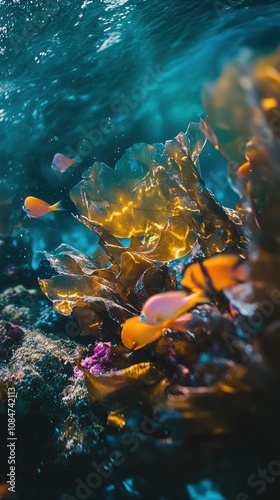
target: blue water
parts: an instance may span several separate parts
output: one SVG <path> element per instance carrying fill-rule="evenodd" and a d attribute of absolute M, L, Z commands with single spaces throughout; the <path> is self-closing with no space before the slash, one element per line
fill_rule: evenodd
<path fill-rule="evenodd" d="M 87 247 L 88 232 L 83 233 L 85 240 L 78 241 L 81 237 L 77 224 L 68 213 L 55 214 L 57 218 L 23 222 L 22 203 L 27 195 L 39 196 L 52 203 L 62 199 L 65 206 L 71 210 L 72 206 L 68 198 L 68 191 L 80 178 L 82 171 L 96 160 L 103 161 L 112 167 L 127 147 L 136 142 L 162 142 L 185 130 L 189 121 L 198 121 L 203 112 L 201 94 L 206 82 L 217 77 L 224 64 L 238 53 L 241 47 L 251 47 L 256 54 L 271 50 L 279 43 L 280 7 L 279 2 L 230 0 L 224 1 L 149 0 L 35 0 L 0 0 L 0 89 L 0 138 L 1 142 L 0 163 L 0 195 L 2 200 L 9 200 L 10 225 L 6 231 L 22 223 L 25 231 L 36 234 L 36 242 L 42 237 L 41 247 L 51 247 L 63 239 L 76 246 Z M 84 163 L 70 174 L 58 175 L 50 168 L 52 157 L 58 152 L 70 155 L 81 154 Z M 225 166 L 208 146 L 202 158 L 202 167 L 206 180 L 213 169 L 219 173 Z M 234 205 L 234 197 L 229 189 L 217 195 L 228 205 Z"/>

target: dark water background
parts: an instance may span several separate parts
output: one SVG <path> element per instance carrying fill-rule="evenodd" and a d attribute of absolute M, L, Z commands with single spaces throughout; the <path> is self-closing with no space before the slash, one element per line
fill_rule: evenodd
<path fill-rule="evenodd" d="M 52 248 L 63 240 L 86 251 L 94 240 L 89 232 L 72 219 L 70 213 L 58 213 L 39 220 L 23 220 L 22 203 L 27 195 L 38 196 L 52 204 L 60 199 L 70 211 L 74 209 L 68 197 L 69 189 L 80 180 L 82 171 L 96 160 L 103 161 L 112 167 L 128 147 L 137 142 L 162 142 L 185 130 L 189 121 L 198 121 L 203 112 L 201 97 L 203 85 L 217 76 L 225 63 L 237 54 L 241 47 L 252 47 L 257 54 L 269 51 L 279 44 L 280 2 L 230 0 L 225 1 L 147 0 L 8 0 L 0 2 L 0 89 L 0 198 L 1 233 L 7 233 L 18 227 L 33 238 L 35 248 Z M 72 172 L 59 175 L 50 169 L 52 158 L 57 151 L 70 156 L 80 154 L 85 162 Z M 208 145 L 202 157 L 202 166 L 206 181 L 214 172 L 220 175 L 225 165 Z M 225 204 L 233 206 L 235 198 L 230 189 L 216 193 Z"/>

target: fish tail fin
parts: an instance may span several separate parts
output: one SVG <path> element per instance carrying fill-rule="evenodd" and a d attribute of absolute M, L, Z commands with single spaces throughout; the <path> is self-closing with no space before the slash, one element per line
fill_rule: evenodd
<path fill-rule="evenodd" d="M 50 206 L 50 210 L 53 211 L 59 211 L 64 210 L 66 209 L 62 207 L 62 202 L 60 201 Z"/>
<path fill-rule="evenodd" d="M 77 163 L 83 163 L 83 160 L 81 156 L 79 155 L 78 155 L 74 158 L 76 164 Z"/>

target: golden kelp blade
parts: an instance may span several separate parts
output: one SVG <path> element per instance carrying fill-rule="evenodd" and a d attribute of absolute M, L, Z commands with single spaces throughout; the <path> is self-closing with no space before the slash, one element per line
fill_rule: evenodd
<path fill-rule="evenodd" d="M 97 376 L 92 374 L 77 362 L 79 369 L 84 373 L 89 394 L 92 401 L 119 401 L 123 399 L 128 399 L 130 393 L 133 393 L 143 386 L 148 386 L 153 384 L 159 380 L 161 376 L 161 373 L 157 366 L 149 362 L 145 362 L 133 365 L 122 370 L 114 371 Z"/>
<path fill-rule="evenodd" d="M 203 99 L 204 106 L 207 116 L 207 120 L 211 125 L 213 137 L 217 138 L 216 142 L 217 146 L 225 152 L 226 156 L 236 163 L 236 167 L 244 162 L 244 155 L 242 147 L 252 136 L 252 124 L 251 117 L 254 112 L 252 105 L 248 103 L 246 90 L 242 87 L 242 82 L 246 78 L 250 78 L 244 69 L 249 67 L 249 61 L 243 61 L 242 56 L 240 59 L 225 66 L 222 74 L 214 84 L 209 84 L 204 88 Z"/>
<path fill-rule="evenodd" d="M 94 259 L 88 256 L 77 250 L 69 245 L 62 243 L 54 251 L 50 252 L 44 252 L 45 257 L 50 263 L 57 273 L 62 274 L 82 274 L 91 275 L 96 268 L 97 267 L 94 261 Z"/>
<path fill-rule="evenodd" d="M 152 233 L 158 234 L 163 227 L 166 219 L 172 214 L 168 208 L 168 202 L 162 194 L 160 187 L 153 177 L 153 169 L 158 160 L 162 160 L 167 164 L 167 158 L 162 151 L 159 155 L 154 146 L 141 144 L 132 146 L 116 164 L 116 170 L 111 169 L 102 163 L 95 163 L 83 176 L 83 180 L 70 191 L 70 197 L 77 207 L 79 214 L 87 217 L 88 219 L 103 225 L 115 236 L 124 238 L 139 235 L 148 235 Z"/>
<path fill-rule="evenodd" d="M 254 65 L 254 74 L 260 94 L 262 97 L 262 105 L 265 111 L 269 112 L 274 109 L 279 111 L 280 101 L 280 50 L 279 48 L 272 54 L 258 59 Z M 280 132 L 279 126 L 274 128 L 274 133 L 279 136 Z M 277 119 L 277 115 L 276 113 L 274 123 Z M 279 120 L 279 112 L 278 114 L 278 118 Z"/>
<path fill-rule="evenodd" d="M 145 253 L 151 259 L 164 262 L 180 258 L 190 252 L 197 241 L 197 237 L 206 238 L 209 253 L 222 250 L 228 242 L 227 227 L 231 224 L 226 215 L 208 192 L 195 165 L 198 161 L 199 155 L 205 143 L 205 138 L 199 128 L 199 124 L 192 123 L 185 134 L 179 133 L 174 140 L 154 145 L 136 144 L 126 151 L 125 155 L 117 162 L 115 170 L 110 169 L 104 163 L 95 163 L 83 176 L 83 180 L 72 189 L 70 196 L 76 206 L 82 220 L 87 226 L 92 223 L 92 228 L 100 235 L 102 226 L 115 237 L 125 237 L 142 238 L 141 244 L 134 249 L 138 252 Z M 122 252 L 122 246 L 113 241 L 112 252 Z M 110 242 L 106 247 L 109 253 Z M 213 224 L 218 232 L 213 231 Z"/>
<path fill-rule="evenodd" d="M 197 241 L 197 235 L 195 231 L 191 229 L 191 225 L 188 223 L 191 218 L 189 213 L 183 211 L 180 215 L 171 217 L 167 220 L 163 229 L 154 247 L 149 250 L 140 252 L 151 259 L 161 262 L 166 262 L 184 257 L 188 253 L 191 251 Z"/>
<path fill-rule="evenodd" d="M 66 315 L 70 315 L 75 304 L 81 299 L 102 297 L 114 301 L 116 298 L 114 294 L 116 287 L 114 290 L 114 283 L 106 281 L 99 276 L 73 275 L 57 275 L 48 280 L 39 280 L 39 284 L 43 292 L 49 299 L 53 301 L 55 309 L 62 314 Z"/>
<path fill-rule="evenodd" d="M 125 320 L 133 314 L 137 314 L 148 297 L 156 293 L 176 288 L 175 273 L 164 265 L 160 264 L 137 252 L 130 252 L 115 239 L 104 228 L 101 232 L 100 226 L 95 225 L 101 237 L 107 240 L 102 242 L 112 262 L 111 266 L 104 268 L 96 269 L 94 260 L 67 246 L 63 245 L 45 256 L 60 274 L 48 279 L 38 280 L 43 293 L 52 301 L 56 311 L 66 316 L 73 313 L 79 325 L 81 335 L 93 335 L 99 338 L 105 333 L 106 337 L 112 329 L 117 341 L 120 329 Z M 110 242 L 110 249 L 107 249 L 107 241 Z M 134 241 L 130 247 L 134 247 Z"/>
<path fill-rule="evenodd" d="M 174 411 L 174 418 L 180 414 L 181 418 L 188 421 L 189 432 L 193 435 L 204 433 L 219 434 L 228 433 L 232 425 L 232 417 L 236 411 L 237 402 L 250 400 L 251 388 L 248 381 L 248 370 L 244 366 L 231 363 L 228 369 L 218 382 L 213 385 L 206 387 L 201 387 L 171 386 L 166 389 L 164 400 L 162 404 L 162 410 L 165 406 Z"/>
<path fill-rule="evenodd" d="M 125 302 L 130 302 L 138 304 L 143 300 L 143 301 L 151 295 L 167 288 L 171 288 L 176 286 L 171 279 L 167 281 L 168 274 L 166 269 L 141 254 L 132 252 L 124 252 L 121 256 L 120 267 L 119 272 L 116 277 L 117 289 L 119 293 Z"/>
<path fill-rule="evenodd" d="M 260 148 L 267 146 L 272 150 L 273 135 L 280 137 L 279 119 L 280 113 L 280 48 L 271 55 L 253 61 L 253 53 L 241 52 L 234 62 L 227 64 L 218 80 L 213 84 L 209 84 L 205 87 L 203 97 L 205 110 L 208 116 L 207 120 L 211 125 L 212 134 L 210 139 L 216 148 L 224 152 L 226 157 L 231 160 L 231 167 L 235 173 L 239 165 L 244 164 L 244 151 L 246 143 L 254 137 L 258 137 L 260 144 Z M 272 165 L 275 170 L 277 165 Z"/>
<path fill-rule="evenodd" d="M 121 429 L 125 426 L 126 422 L 124 414 L 121 411 L 113 412 L 114 411 L 110 412 L 107 418 L 107 424 L 117 428 L 120 429 Z"/>

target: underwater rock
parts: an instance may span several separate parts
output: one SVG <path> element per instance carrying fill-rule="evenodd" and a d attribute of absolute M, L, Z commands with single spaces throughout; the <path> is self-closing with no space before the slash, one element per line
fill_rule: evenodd
<path fill-rule="evenodd" d="M 46 336 L 41 332 L 25 329 L 18 326 L 4 322 L 0 322 L 1 353 L 0 360 L 0 423 L 3 428 L 7 418 L 6 392 L 8 387 L 13 387 L 17 395 L 15 409 L 17 434 L 20 438 L 20 445 L 17 450 L 17 465 L 19 475 L 23 469 L 27 475 L 38 480 L 45 474 L 52 474 L 56 471 L 63 475 L 63 471 L 73 469 L 80 475 L 83 471 L 83 465 L 88 458 L 89 453 L 96 459 L 102 448 L 105 454 L 106 450 L 102 444 L 102 437 L 104 417 L 102 410 L 93 410 L 93 405 L 88 400 L 84 380 L 74 378 L 75 359 L 81 346 L 69 339 Z M 15 328 L 21 332 L 19 340 L 17 332 L 16 339 L 11 340 L 12 332 L 15 333 Z M 2 333 L 6 331 L 10 339 L 2 343 Z"/>
<path fill-rule="evenodd" d="M 25 328 L 42 330 L 47 333 L 58 329 L 61 332 L 65 331 L 65 322 L 61 316 L 57 314 L 54 310 L 44 299 L 41 293 L 38 289 L 26 289 L 23 285 L 19 285 L 13 288 L 8 288 L 0 294 L 0 319 L 19 325 Z"/>

